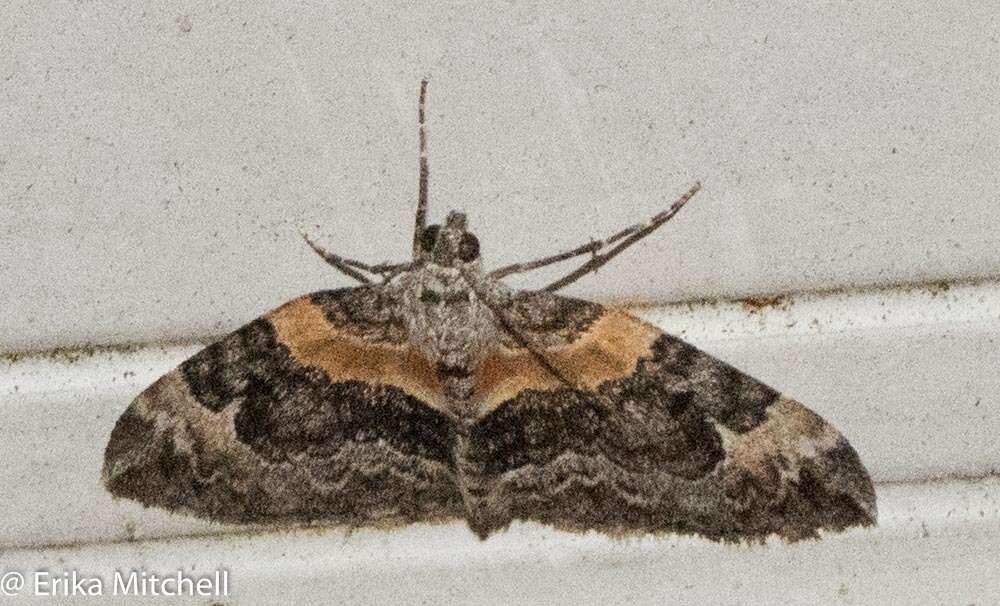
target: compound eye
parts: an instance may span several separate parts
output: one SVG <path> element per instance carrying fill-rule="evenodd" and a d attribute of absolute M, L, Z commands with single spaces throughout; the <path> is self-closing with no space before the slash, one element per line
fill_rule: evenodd
<path fill-rule="evenodd" d="M 433 224 L 424 229 L 421 235 L 420 245 L 423 251 L 428 252 L 432 252 L 434 248 L 440 229 L 440 225 L 436 224 Z"/>
<path fill-rule="evenodd" d="M 471 262 L 478 258 L 480 253 L 479 240 L 473 235 L 465 232 L 462 236 L 459 246 L 458 253 L 459 259 L 463 262 Z"/>

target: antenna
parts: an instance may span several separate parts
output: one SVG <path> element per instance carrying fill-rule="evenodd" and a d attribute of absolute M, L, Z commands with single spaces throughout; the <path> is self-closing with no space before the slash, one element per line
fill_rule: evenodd
<path fill-rule="evenodd" d="M 419 144 L 419 161 L 420 171 L 419 178 L 418 201 L 415 220 L 415 227 L 413 237 L 413 256 L 415 260 L 420 253 L 420 245 L 421 237 L 425 228 L 428 203 L 428 179 L 429 173 L 427 153 L 427 140 L 425 124 L 425 111 L 427 80 L 423 79 L 421 83 L 418 106 Z"/>

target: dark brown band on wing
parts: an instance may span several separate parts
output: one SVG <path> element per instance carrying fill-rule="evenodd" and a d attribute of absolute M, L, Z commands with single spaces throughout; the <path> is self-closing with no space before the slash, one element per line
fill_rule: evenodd
<path fill-rule="evenodd" d="M 715 358 L 677 337 L 662 333 L 651 349 L 651 357 L 647 364 L 649 372 L 672 384 L 691 392 L 697 405 L 730 430 L 738 432 L 745 432 L 757 426 L 765 420 L 768 408 L 777 401 L 781 394 L 762 382 Z"/>
<path fill-rule="evenodd" d="M 190 423 L 202 424 L 214 431 L 227 431 L 226 437 L 254 447 L 258 454 L 270 459 L 280 458 L 295 452 L 336 449 L 345 443 L 384 440 L 400 452 L 445 463 L 451 460 L 451 431 L 449 418 L 412 394 L 394 385 L 353 380 L 342 377 L 335 381 L 321 368 L 304 364 L 281 342 L 273 324 L 266 319 L 257 319 L 181 364 L 178 372 L 169 374 L 144 392 L 141 397 L 151 406 L 163 408 L 173 417 L 190 415 Z M 187 411 L 189 403 L 199 410 Z"/>
<path fill-rule="evenodd" d="M 358 287 L 315 292 L 303 298 L 321 309 L 328 323 L 338 328 L 340 332 L 370 341 L 396 345 L 404 344 L 408 337 L 405 326 L 395 315 L 397 301 L 382 288 L 375 286 Z"/>
<path fill-rule="evenodd" d="M 518 291 L 504 308 L 505 320 L 520 332 L 530 334 L 539 341 L 538 345 L 548 347 L 566 344 L 573 341 L 586 332 L 592 323 L 604 315 L 607 311 L 603 306 L 588 301 L 560 296 L 552 293 L 535 291 Z M 517 339 L 510 339 L 508 345 L 517 346 Z"/>
<path fill-rule="evenodd" d="M 474 447 L 470 454 L 483 475 L 496 477 L 529 465 L 546 465 L 568 453 L 602 457 L 618 467 L 633 473 L 659 472 L 690 479 L 700 478 L 711 472 L 724 457 L 722 439 L 708 416 L 693 405 L 690 392 L 677 393 L 645 376 L 634 376 L 607 383 L 594 392 L 565 389 L 552 392 L 526 391 L 478 421 L 472 428 L 470 440 Z"/>

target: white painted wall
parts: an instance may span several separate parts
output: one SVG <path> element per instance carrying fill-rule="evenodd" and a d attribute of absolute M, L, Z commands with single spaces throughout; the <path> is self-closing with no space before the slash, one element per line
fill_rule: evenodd
<path fill-rule="evenodd" d="M 994 275 L 1000 270 L 995 224 L 1000 220 L 1000 49 L 997 7 L 979 2 L 700 3 L 388 3 L 270 2 L 214 3 L 156 0 L 149 2 L 7 2 L 0 10 L 0 344 L 6 350 L 180 338 L 224 331 L 301 292 L 347 283 L 324 266 L 298 239 L 301 226 L 338 251 L 380 261 L 406 255 L 416 187 L 415 97 L 420 77 L 429 77 L 433 211 L 464 207 L 481 236 L 487 258 L 496 264 L 550 252 L 617 229 L 655 212 L 699 178 L 706 188 L 670 227 L 572 292 L 604 299 L 656 301 Z"/>
<path fill-rule="evenodd" d="M 988 476 L 998 470 L 1000 296 L 1000 8 L 984 2 L 752 2 L 492 3 L 9 1 L 0 6 L 0 353 L 134 343 L 150 344 L 135 352 L 0 361 L 0 571 L 76 567 L 103 574 L 138 562 L 154 570 L 232 568 L 236 603 L 296 599 L 524 600 L 755 603 L 990 603 L 998 592 L 1000 489 Z M 680 539 L 620 543 L 521 526 L 482 545 L 458 525 L 347 535 L 333 530 L 185 539 L 232 530 L 111 500 L 98 484 L 101 451 L 117 415 L 147 383 L 193 351 L 192 341 L 214 337 L 301 293 L 350 283 L 323 264 L 298 237 L 302 228 L 333 250 L 378 262 L 407 255 L 416 189 L 416 91 L 428 77 L 432 217 L 454 208 L 467 209 L 491 266 L 548 254 L 651 216 L 698 179 L 705 188 L 670 225 L 569 292 L 605 301 L 645 302 L 647 317 L 813 406 L 848 435 L 879 482 L 880 527 L 806 546 L 739 549 Z M 762 294 L 793 295 L 778 307 L 751 311 L 737 304 L 664 305 Z M 540 284 L 557 273 L 542 272 L 513 284 Z"/>

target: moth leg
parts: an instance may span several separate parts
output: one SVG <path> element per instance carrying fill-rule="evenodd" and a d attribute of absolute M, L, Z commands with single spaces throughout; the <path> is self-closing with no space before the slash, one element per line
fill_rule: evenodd
<path fill-rule="evenodd" d="M 633 244 L 650 234 L 673 217 L 701 188 L 700 182 L 696 182 L 686 193 L 672 203 L 670 207 L 659 213 L 645 222 L 626 229 L 611 237 L 622 240 L 619 243 L 604 253 L 596 254 L 587 262 L 562 278 L 544 287 L 540 290 L 550 292 L 556 291 L 574 282 L 583 276 L 598 269 Z"/>
<path fill-rule="evenodd" d="M 494 270 L 489 273 L 490 277 L 498 279 L 517 273 L 522 273 L 543 267 L 589 253 L 593 254 L 602 248 L 630 234 L 636 228 L 634 226 L 603 240 L 592 240 L 588 243 L 567 251 L 528 262 L 517 263 L 505 266 Z"/>
<path fill-rule="evenodd" d="M 499 268 L 489 273 L 490 277 L 498 279 L 512 274 L 526 272 L 588 253 L 593 255 L 592 259 L 566 276 L 540 290 L 552 292 L 562 288 L 586 274 L 596 270 L 625 249 L 651 233 L 674 216 L 684 204 L 700 190 L 700 183 L 696 183 L 691 189 L 673 203 L 670 207 L 646 221 L 626 228 L 604 239 L 596 240 L 564 252 L 528 262 L 514 264 Z M 619 241 L 617 246 L 602 254 L 596 254 L 601 250 Z"/>
<path fill-rule="evenodd" d="M 426 131 L 425 126 L 425 108 L 427 80 L 422 80 L 420 89 L 418 107 L 419 149 L 419 174 L 418 203 L 415 218 L 415 227 L 413 237 L 413 257 L 416 261 L 421 250 L 420 245 L 421 237 L 425 229 L 428 204 L 428 180 L 429 174 Z"/>
<path fill-rule="evenodd" d="M 307 235 L 303 233 L 303 237 L 310 247 L 328 263 L 346 275 L 364 284 L 370 284 L 373 280 L 356 270 L 361 270 L 373 274 L 382 275 L 383 282 L 387 282 L 400 273 L 410 268 L 411 263 L 399 263 L 395 264 L 385 263 L 374 265 L 343 257 L 327 251 L 311 240 Z"/>

